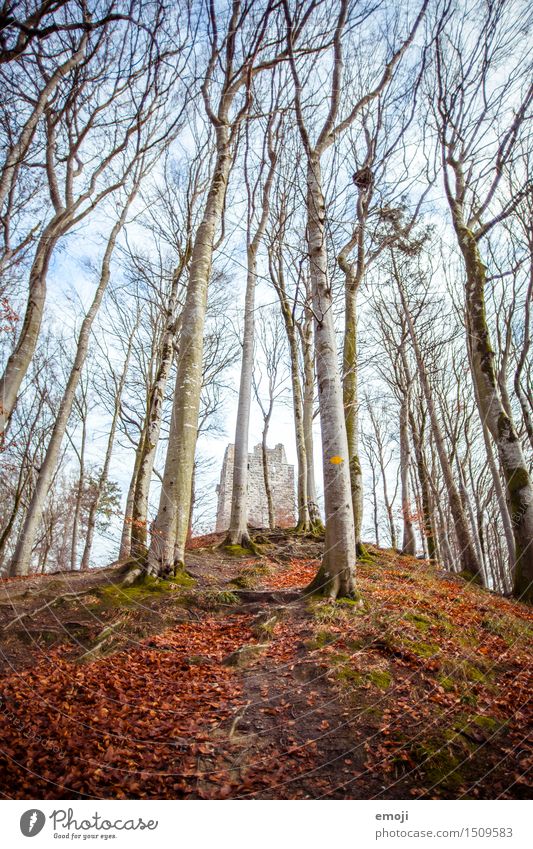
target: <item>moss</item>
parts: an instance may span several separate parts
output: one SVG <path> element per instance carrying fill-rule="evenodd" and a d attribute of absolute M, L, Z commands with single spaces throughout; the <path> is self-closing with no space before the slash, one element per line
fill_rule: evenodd
<path fill-rule="evenodd" d="M 221 550 L 222 550 L 231 556 L 238 557 L 244 556 L 249 557 L 250 555 L 250 549 L 237 544 L 225 544 L 221 546 Z"/>
<path fill-rule="evenodd" d="M 181 598 L 188 605 L 198 607 L 202 609 L 211 610 L 221 606 L 236 605 L 240 603 L 239 597 L 234 593 L 228 590 L 204 590 L 197 592 L 191 592 Z"/>
<path fill-rule="evenodd" d="M 477 696 L 471 693 L 465 692 L 460 697 L 460 703 L 474 707 L 477 705 L 478 700 Z"/>
<path fill-rule="evenodd" d="M 347 664 L 340 664 L 335 667 L 334 673 L 336 678 L 340 681 L 356 686 L 361 686 L 366 682 L 364 676 L 357 670 Z"/>
<path fill-rule="evenodd" d="M 517 467 L 507 474 L 507 486 L 510 498 L 512 512 L 520 515 L 524 508 L 521 502 L 521 490 L 529 486 L 529 475 L 526 469 L 521 467 Z"/>
<path fill-rule="evenodd" d="M 437 679 L 441 687 L 447 692 L 451 692 L 455 690 L 457 686 L 457 682 L 454 681 L 453 678 L 448 675 L 438 675 Z"/>
<path fill-rule="evenodd" d="M 481 621 L 481 627 L 490 633 L 499 636 L 511 645 L 520 640 L 529 642 L 533 640 L 533 630 L 528 622 L 518 619 L 514 619 L 504 615 L 486 615 Z"/>
<path fill-rule="evenodd" d="M 196 583 L 195 579 L 184 570 L 181 570 L 166 580 L 167 583 L 186 588 L 189 588 L 195 585 Z"/>
<path fill-rule="evenodd" d="M 193 578 L 183 571 L 174 576 L 167 579 L 162 579 L 151 576 L 144 576 L 128 587 L 121 584 L 109 584 L 98 589 L 97 594 L 100 600 L 109 605 L 116 606 L 129 606 L 155 596 L 175 592 L 179 588 L 186 588 L 194 586 L 195 582 Z"/>
<path fill-rule="evenodd" d="M 330 631 L 323 630 L 317 632 L 312 639 L 306 642 L 306 647 L 310 650 L 314 650 L 323 648 L 334 643 L 338 640 L 338 635 Z"/>
<path fill-rule="evenodd" d="M 333 605 L 330 601 L 325 601 L 319 598 L 314 598 L 309 601 L 309 607 L 311 614 L 319 623 L 326 624 L 338 624 L 347 623 L 355 617 L 364 615 L 367 612 L 361 597 L 355 599 L 339 598 Z"/>
<path fill-rule="evenodd" d="M 233 579 L 229 582 L 231 586 L 237 589 L 250 589 L 254 588 L 257 584 L 257 580 L 251 577 L 242 574 Z"/>
<path fill-rule="evenodd" d="M 491 675 L 477 665 L 467 660 L 453 659 L 443 658 L 441 662 L 441 673 L 457 683 L 479 684 L 487 684 L 491 679 Z"/>
<path fill-rule="evenodd" d="M 418 630 L 423 631 L 427 631 L 430 627 L 432 623 L 430 619 L 426 616 L 417 612 L 410 612 L 405 614 L 403 618 L 414 625 Z"/>
<path fill-rule="evenodd" d="M 466 582 L 470 584 L 476 584 L 480 586 L 482 585 L 481 576 L 473 573 L 465 569 L 456 574 L 460 577 Z"/>
<path fill-rule="evenodd" d="M 371 563 L 375 561 L 375 557 L 363 543 L 358 543 L 356 549 L 356 554 L 358 562 L 364 562 Z"/>
<path fill-rule="evenodd" d="M 440 650 L 438 645 L 431 643 L 410 639 L 399 634 L 387 635 L 385 642 L 391 652 L 407 651 L 421 658 L 428 658 L 433 657 L 439 654 Z"/>
<path fill-rule="evenodd" d="M 257 565 L 245 567 L 230 583 L 233 586 L 240 589 L 250 589 L 257 586 L 259 578 L 269 575 L 273 571 L 272 567 L 266 564 L 257 564 Z"/>
<path fill-rule="evenodd" d="M 449 791 L 454 791 L 461 785 L 462 778 L 459 768 L 462 758 L 452 751 L 449 744 L 440 740 L 417 742 L 410 750 L 412 758 L 422 771 L 430 785 Z"/>
<path fill-rule="evenodd" d="M 492 717 L 484 715 L 476 715 L 470 718 L 470 722 L 485 730 L 492 732 L 501 727 L 501 723 L 500 723 Z"/>
<path fill-rule="evenodd" d="M 391 685 L 393 678 L 389 671 L 382 669 L 374 669 L 367 673 L 368 680 L 373 684 L 380 689 L 385 690 Z"/>

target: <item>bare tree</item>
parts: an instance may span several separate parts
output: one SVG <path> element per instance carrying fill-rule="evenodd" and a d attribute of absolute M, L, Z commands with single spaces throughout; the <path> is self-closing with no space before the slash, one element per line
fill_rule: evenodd
<path fill-rule="evenodd" d="M 483 238 L 515 209 L 524 195 L 532 191 L 526 174 L 521 187 L 509 198 L 501 195 L 507 169 L 514 156 L 519 138 L 533 103 L 533 86 L 530 81 L 531 64 L 525 54 L 519 13 L 522 4 L 497 2 L 486 6 L 479 15 L 475 32 L 467 23 L 468 10 L 446 9 L 438 22 L 436 42 L 436 106 L 434 113 L 440 144 L 444 187 L 458 244 L 464 262 L 467 341 L 479 412 L 491 433 L 505 477 L 515 539 L 516 553 L 514 591 L 518 597 L 533 600 L 533 486 L 511 411 L 505 403 L 495 370 L 494 353 L 486 312 L 487 266 L 480 249 Z M 502 76 L 502 61 L 505 56 L 508 65 Z"/>
<path fill-rule="evenodd" d="M 244 315 L 243 348 L 234 446 L 233 485 L 230 520 L 227 538 L 228 544 L 249 547 L 251 542 L 247 530 L 247 517 L 248 511 L 247 496 L 248 443 L 253 367 L 255 302 L 255 295 L 257 283 L 257 255 L 266 229 L 270 207 L 270 194 L 277 161 L 277 147 L 279 143 L 279 121 L 276 127 L 277 116 L 274 111 L 275 103 L 271 103 L 265 131 L 261 159 L 255 180 L 250 173 L 250 122 L 246 123 L 245 136 L 244 170 L 248 208 L 246 234 L 247 250 L 247 277 Z"/>
<path fill-rule="evenodd" d="M 333 54 L 329 93 L 324 120 L 313 142 L 309 126 L 309 112 L 306 120 L 303 92 L 302 74 L 293 50 L 293 41 L 297 21 L 291 13 L 288 1 L 284 0 L 287 34 L 287 46 L 294 85 L 294 102 L 297 124 L 306 158 L 307 233 L 315 328 L 316 362 L 323 450 L 323 469 L 326 523 L 325 550 L 322 565 L 311 588 L 332 597 L 353 596 L 355 589 L 356 546 L 349 464 L 349 455 L 341 383 L 338 371 L 331 285 L 328 276 L 325 222 L 326 218 L 321 162 L 326 152 L 353 123 L 365 107 L 379 96 L 386 87 L 398 63 L 410 45 L 427 8 L 427 2 L 423 3 L 413 26 L 397 48 L 384 62 L 377 79 L 348 109 L 344 117 L 340 117 L 343 89 L 345 31 L 349 25 L 351 30 L 368 17 L 368 10 L 351 12 L 348 0 L 340 0 L 332 37 Z"/>

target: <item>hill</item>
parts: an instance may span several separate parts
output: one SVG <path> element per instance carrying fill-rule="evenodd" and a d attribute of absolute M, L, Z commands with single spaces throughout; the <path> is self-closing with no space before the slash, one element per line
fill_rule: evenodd
<path fill-rule="evenodd" d="M 122 589 L 117 568 L 0 581 L 2 639 L 1 708 L 3 714 L 0 779 L 5 795 L 18 798 L 525 798 L 533 754 L 527 738 L 530 715 L 532 610 L 526 606 L 491 594 L 426 562 L 369 546 L 369 558 L 357 565 L 361 602 L 341 601 L 334 604 L 300 593 L 317 571 L 321 541 L 276 531 L 259 536 L 260 556 L 218 547 L 221 536 L 194 539 L 188 557 L 188 575 Z"/>

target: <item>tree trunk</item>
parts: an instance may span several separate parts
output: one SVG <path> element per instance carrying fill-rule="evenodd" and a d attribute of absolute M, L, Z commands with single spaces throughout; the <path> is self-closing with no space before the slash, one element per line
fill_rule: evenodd
<path fill-rule="evenodd" d="M 325 549 L 321 567 L 309 589 L 318 591 L 332 598 L 354 596 L 355 589 L 356 546 L 349 466 L 349 455 L 341 385 L 339 373 L 334 324 L 332 294 L 328 278 L 325 233 L 325 211 L 319 157 L 309 153 L 307 171 L 307 216 L 310 271 L 315 321 L 315 349 L 321 424 L 326 527 L 325 534 Z"/>
<path fill-rule="evenodd" d="M 422 512 L 422 533 L 426 541 L 428 557 L 435 560 L 437 554 L 432 511 L 430 491 L 428 483 L 428 476 L 422 441 L 422 435 L 420 434 L 416 425 L 413 413 L 411 411 L 410 416 L 411 430 L 415 454 L 417 473 L 420 488 Z"/>
<path fill-rule="evenodd" d="M 179 325 L 176 319 L 178 279 L 180 275 L 176 272 L 169 302 L 167 323 L 161 345 L 161 355 L 154 382 L 148 398 L 146 421 L 139 447 L 139 453 L 132 505 L 131 518 L 130 554 L 137 563 L 143 563 L 147 554 L 147 524 L 149 491 L 161 427 L 163 407 L 168 379 L 172 364 Z"/>
<path fill-rule="evenodd" d="M 144 431 L 147 423 L 145 421 L 139 440 L 139 444 L 135 453 L 134 467 L 130 481 L 126 502 L 121 539 L 119 547 L 118 560 L 121 561 L 128 560 L 131 555 L 132 523 L 133 505 L 137 477 L 140 463 L 142 442 L 144 438 Z"/>
<path fill-rule="evenodd" d="M 281 255 L 279 254 L 277 274 L 271 273 L 271 278 L 279 298 L 289 349 L 291 384 L 297 458 L 297 504 L 298 510 L 297 531 L 306 532 L 311 529 L 310 516 L 308 503 L 306 446 L 303 416 L 303 395 L 300 375 L 299 356 L 299 345 L 297 332 L 290 303 L 287 294 L 284 278 Z"/>
<path fill-rule="evenodd" d="M 315 383 L 314 379 L 313 334 L 313 321 L 312 310 L 306 307 L 304 325 L 302 333 L 302 340 L 304 375 L 303 404 L 303 425 L 306 465 L 306 483 L 309 517 L 312 531 L 320 532 L 324 531 L 317 500 L 314 466 L 314 449 L 313 428 Z"/>
<path fill-rule="evenodd" d="M 85 480 L 85 466 L 86 428 L 86 416 L 84 416 L 82 423 L 82 435 L 79 459 L 80 465 L 80 471 L 76 495 L 73 519 L 71 547 L 70 564 L 71 571 L 77 570 L 77 554 L 80 518 Z"/>
<path fill-rule="evenodd" d="M 55 217 L 52 222 L 46 227 L 38 243 L 29 276 L 29 294 L 23 322 L 15 348 L 8 359 L 0 383 L 0 439 L 2 438 L 16 403 L 21 384 L 25 376 L 35 351 L 40 330 L 46 297 L 46 281 L 49 263 L 53 251 L 61 234 Z"/>
<path fill-rule="evenodd" d="M 175 391 L 168 446 L 158 513 L 153 529 L 146 567 L 147 573 L 165 576 L 176 573 L 184 564 L 184 554 L 189 520 L 192 477 L 197 436 L 199 408 L 202 378 L 203 341 L 208 285 L 210 277 L 215 233 L 222 220 L 226 189 L 232 161 L 227 125 L 217 125 L 217 158 L 203 216 L 196 235 L 192 251 L 187 291 L 183 312 Z"/>
<path fill-rule="evenodd" d="M 411 455 L 408 424 L 409 420 L 409 393 L 407 389 L 402 399 L 400 409 L 400 461 L 401 483 L 401 497 L 403 524 L 402 554 L 415 556 L 416 552 L 416 544 L 413 524 L 411 516 L 411 506 L 409 474 Z"/>
<path fill-rule="evenodd" d="M 345 276 L 345 321 L 343 355 L 343 398 L 349 456 L 349 463 L 356 544 L 358 551 L 362 545 L 361 534 L 363 515 L 363 479 L 359 451 L 358 378 L 357 327 L 357 294 L 361 277 L 356 275 L 351 265 L 342 252 L 338 258 L 339 265 Z"/>
<path fill-rule="evenodd" d="M 267 413 L 264 419 L 264 423 L 262 435 L 262 459 L 264 483 L 267 503 L 269 527 L 272 531 L 275 527 L 275 514 L 271 487 L 270 482 L 270 473 L 268 463 L 268 459 L 267 444 L 269 425 L 273 407 L 272 399 Z"/>
<path fill-rule="evenodd" d="M 466 298 L 468 341 L 470 348 L 472 373 L 476 388 L 475 395 L 481 417 L 487 426 L 496 446 L 501 466 L 505 476 L 515 543 L 514 596 L 533 602 L 533 487 L 521 444 L 512 420 L 503 404 L 494 367 L 494 352 L 491 345 L 486 316 L 485 300 L 486 268 L 481 258 L 477 241 L 473 233 L 463 224 L 456 210 L 454 217 L 454 225 L 464 259 L 466 272 Z"/>
<path fill-rule="evenodd" d="M 299 366 L 298 347 L 298 340 L 292 316 L 290 323 L 286 322 L 288 317 L 284 313 L 285 323 L 289 346 L 291 374 L 291 382 L 297 458 L 297 504 L 298 510 L 297 531 L 306 533 L 311 529 L 309 509 L 308 504 L 307 473 L 308 469 L 307 464 L 304 426 L 303 419 L 303 397 Z"/>
<path fill-rule="evenodd" d="M 254 353 L 255 305 L 255 293 L 257 281 L 256 262 L 256 251 L 253 245 L 249 245 L 247 253 L 247 280 L 245 300 L 243 346 L 235 437 L 231 510 L 230 523 L 227 536 L 227 543 L 231 545 L 250 546 L 250 539 L 248 532 L 248 498 L 247 494 L 248 476 L 248 447 Z"/>

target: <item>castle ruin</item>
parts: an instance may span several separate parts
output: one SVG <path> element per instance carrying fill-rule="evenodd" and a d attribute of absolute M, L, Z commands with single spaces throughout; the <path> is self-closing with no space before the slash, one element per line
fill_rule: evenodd
<path fill-rule="evenodd" d="M 267 448 L 267 458 L 272 496 L 274 505 L 276 527 L 293 527 L 295 523 L 295 505 L 294 466 L 287 463 L 284 446 L 280 443 L 273 448 Z M 259 443 L 248 456 L 248 524 L 253 527 L 269 528 L 268 506 L 264 481 L 262 447 Z M 218 499 L 216 523 L 216 531 L 220 532 L 229 529 L 233 481 L 234 445 L 229 443 L 225 452 L 219 483 L 217 487 Z"/>

